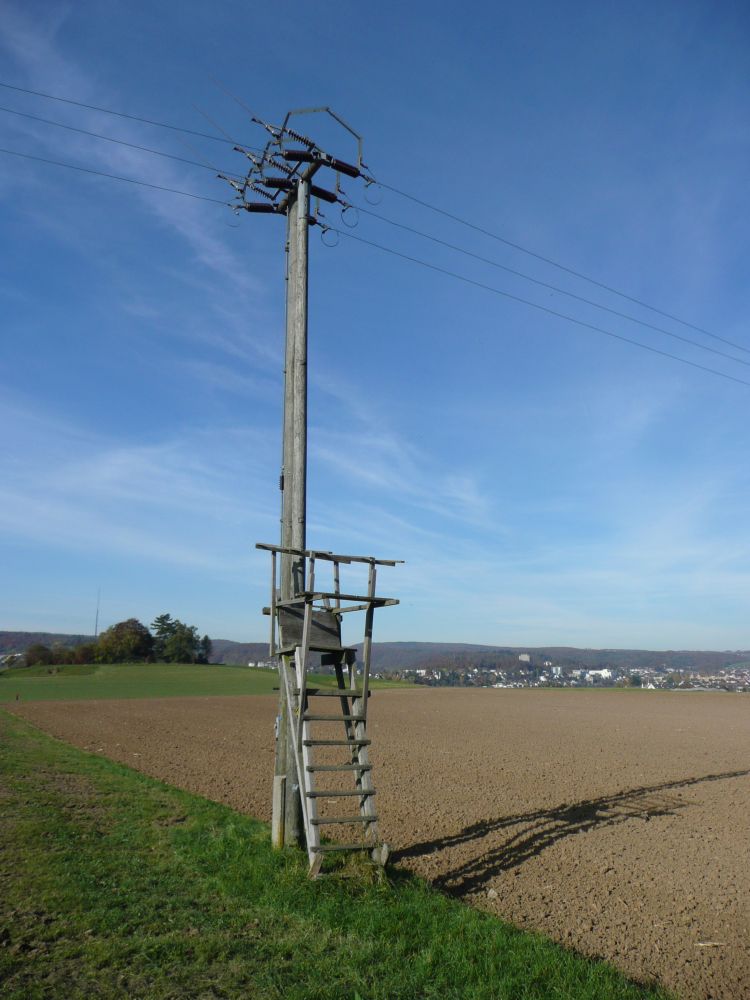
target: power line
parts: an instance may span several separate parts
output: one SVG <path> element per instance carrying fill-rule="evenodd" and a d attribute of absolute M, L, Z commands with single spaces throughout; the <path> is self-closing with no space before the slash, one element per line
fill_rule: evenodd
<path fill-rule="evenodd" d="M 666 311 L 660 309 L 574 269 L 497 234 L 386 183 L 378 182 L 379 186 L 484 235 L 589 283 L 691 329 L 718 340 L 724 339 L 707 330 Z"/>
<path fill-rule="evenodd" d="M 559 294 L 566 296 L 705 351 L 750 367 L 750 362 L 650 323 L 547 282 L 445 240 L 379 214 L 362 206 L 356 206 L 356 210 L 382 222 L 489 265 Z M 215 168 L 206 163 L 197 161 L 69 125 L 27 113 L 0 106 L 0 112 L 4 112 L 92 137 L 215 172 Z M 749 349 L 723 338 L 716 338 L 739 350 L 750 353 Z M 239 175 L 224 171 L 228 175 L 238 179 Z"/>
<path fill-rule="evenodd" d="M 439 266 L 333 227 L 328 227 L 338 235 L 369 246 L 471 285 L 529 306 L 561 319 L 670 359 L 748 387 L 750 382 L 700 364 L 632 339 L 505 291 L 467 277 Z M 179 195 L 228 207 L 232 205 L 220 200 L 172 188 L 59 161 L 0 147 L 0 153 L 66 168 L 89 174 Z"/>
<path fill-rule="evenodd" d="M 56 121 L 44 118 L 2 106 L 0 106 L 0 112 L 5 112 L 45 124 L 50 125 L 98 139 L 191 165 L 196 166 L 216 172 L 216 169 L 205 163 L 172 154 L 166 152 L 87 130 Z M 230 176 L 238 177 L 241 175 L 231 174 Z"/>
<path fill-rule="evenodd" d="M 184 133 L 218 142 L 227 143 L 235 145 L 245 145 L 234 140 L 191 129 L 182 127 L 152 119 L 80 102 L 75 100 L 16 86 L 0 81 L 0 87 L 26 94 L 64 103 L 85 109 L 107 114 L 170 130 Z M 255 147 L 245 146 L 249 148 L 255 151 Z"/>
<path fill-rule="evenodd" d="M 493 293 L 534 308 L 563 320 L 623 342 L 669 359 L 726 379 L 750 387 L 750 382 L 744 380 L 728 374 L 687 359 L 633 339 L 604 328 L 550 308 L 541 304 L 484 283 L 431 263 L 374 242 L 333 227 L 328 227 L 339 236 L 343 236 L 372 247 L 428 269 Z M 642 325 L 666 334 L 684 342 L 719 355 L 742 364 L 749 364 L 741 358 L 736 358 L 721 351 L 717 351 L 689 339 L 651 325 L 597 303 L 568 292 L 519 272 L 467 250 L 412 228 L 393 221 L 366 209 L 360 209 L 364 213 L 435 242 L 502 269 L 561 293 L 607 311 L 623 318 L 637 322 L 642 322 Z M 21 152 L 17 150 L 0 148 L 0 153 L 10 156 L 16 156 L 58 167 L 63 167 L 69 170 L 76 170 L 82 173 L 91 174 L 95 176 L 148 188 L 158 191 L 162 191 L 201 201 L 211 202 L 212 204 L 232 207 L 230 203 L 222 201 L 217 198 L 210 198 L 204 195 L 195 194 L 190 191 L 183 191 L 160 184 L 154 184 L 148 181 L 137 180 L 132 177 L 124 177 L 120 175 L 107 173 L 88 167 L 82 167 L 74 164 Z M 109 137 L 87 132 L 82 129 L 73 129 L 73 131 L 83 132 L 96 138 L 109 139 Z M 159 151 L 150 149 L 146 147 L 134 146 L 147 152 L 159 153 Z M 135 145 L 122 140 L 109 140 L 130 146 Z M 46 123 L 56 125 L 61 123 L 48 121 L 44 119 L 35 119 Z M 207 166 L 193 161 L 184 160 L 198 166 Z M 24 117 L 36 118 L 32 115 L 24 115 Z M 169 157 L 175 159 L 182 160 L 182 157 Z M 62 128 L 73 128 L 63 124 Z M 0 87 L 9 85 L 0 83 Z M 23 112 L 12 112 L 11 113 L 23 114 Z M 0 108 L 0 110 L 12 110 L 10 109 Z"/>
<path fill-rule="evenodd" d="M 4 148 L 0 148 L 0 153 L 23 158 L 78 171 L 106 178 L 192 198 L 198 200 L 214 203 L 227 207 L 232 207 L 229 203 L 221 200 L 136 179 L 112 174 L 89 168 Z"/>
<path fill-rule="evenodd" d="M 339 235 L 369 246 L 424 267 L 436 272 L 528 306 L 595 332 L 599 333 L 711 374 L 721 377 L 750 388 L 750 382 L 718 370 L 708 367 L 614 332 L 516 295 L 491 286 L 415 257 L 333 227 L 328 228 Z"/>
<path fill-rule="evenodd" d="M 711 338 L 743 351 L 750 350 L 710 331 L 606 284 L 562 263 L 508 239 L 394 186 L 379 181 L 379 186 L 419 205 L 527 255 L 617 296 Z M 254 152 L 260 152 L 259 148 L 237 142 L 230 137 L 222 137 L 165 123 L 160 121 L 113 110 L 13 85 L 0 81 L 0 87 L 35 96 L 168 129 L 220 142 L 243 146 Z M 573 293 L 562 292 L 574 298 Z M 609 310 L 619 315 L 615 310 Z M 597 306 L 604 309 L 608 307 Z"/>
<path fill-rule="evenodd" d="M 353 206 L 358 211 L 402 230 L 418 236 L 533 283 L 539 286 L 571 298 L 695 347 L 750 367 L 750 362 L 650 323 L 577 294 L 549 283 L 486 257 L 405 224 L 393 220 L 360 206 Z M 750 349 L 718 336 L 717 339 L 737 349 L 750 354 Z"/>

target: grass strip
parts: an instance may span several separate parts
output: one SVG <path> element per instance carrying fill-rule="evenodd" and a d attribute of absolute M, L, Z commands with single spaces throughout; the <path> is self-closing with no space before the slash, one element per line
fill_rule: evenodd
<path fill-rule="evenodd" d="M 299 851 L 272 852 L 267 825 L 57 741 L 0 710 L 0 992 L 6 1000 L 44 998 L 258 998 L 262 1000 L 447 1000 L 454 997 L 481 1000 L 666 1000 L 663 991 L 631 984 L 610 966 L 582 958 L 536 935 L 525 933 L 441 895 L 416 878 L 397 873 L 381 881 L 364 865 L 314 883 L 306 878 L 306 857 Z"/>
<path fill-rule="evenodd" d="M 192 696 L 225 696 L 273 694 L 278 682 L 278 670 L 214 664 L 128 663 L 123 664 L 66 665 L 57 667 L 40 666 L 8 669 L 0 672 L 0 702 L 27 701 L 181 697 Z M 370 686 L 374 689 L 393 687 L 406 688 L 413 686 L 402 682 L 392 682 L 373 679 Z M 335 686 L 335 678 L 329 675 L 318 677 L 311 675 L 310 683 L 321 686 Z"/>

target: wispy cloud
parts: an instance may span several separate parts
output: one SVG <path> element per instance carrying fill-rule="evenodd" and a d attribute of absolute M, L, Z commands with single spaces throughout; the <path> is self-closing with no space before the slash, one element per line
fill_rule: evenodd
<path fill-rule="evenodd" d="M 203 286 L 215 312 L 216 325 L 210 330 L 203 326 L 202 337 L 242 356 L 250 347 L 256 356 L 275 357 L 266 345 L 265 331 L 254 335 L 248 325 L 266 327 L 269 315 L 265 284 L 249 266 L 246 251 L 242 258 L 228 236 L 229 209 L 203 204 L 163 192 L 121 184 L 121 198 L 130 200 L 152 216 L 152 224 L 181 241 L 187 254 L 188 273 L 178 275 L 192 287 Z M 8 115 L 6 122 L 22 150 L 165 186 L 229 200 L 230 190 L 207 171 L 173 165 L 170 161 L 130 148 L 101 141 Z M 100 105 L 117 104 L 117 100 L 108 100 L 100 85 L 63 54 L 57 35 L 66 18 L 64 8 L 36 18 L 12 4 L 3 4 L 4 25 L 2 45 L 33 88 Z M 103 115 L 78 108 L 73 114 L 63 105 L 44 105 L 41 115 L 139 144 L 164 147 L 168 140 L 123 119 L 102 122 Z M 90 249 L 76 227 L 67 225 L 46 210 L 46 201 L 28 197 L 28 213 L 37 225 L 53 232 L 57 240 L 77 247 L 82 253 Z M 144 290 L 133 286 L 131 273 L 118 276 L 123 289 L 123 307 L 143 319 L 154 319 L 164 315 L 164 300 L 152 301 Z M 40 185 L 33 170 L 20 169 L 7 175 L 17 187 L 39 191 Z M 39 113 L 38 103 L 18 96 L 18 106 Z M 113 271 L 117 268 L 112 254 L 98 262 Z M 62 169 L 57 183 L 66 184 Z M 173 323 L 173 332 L 182 328 Z M 187 155 L 181 148 L 176 155 Z"/>
<path fill-rule="evenodd" d="M 231 427 L 187 431 L 180 438 L 148 444 L 125 444 L 56 419 L 53 414 L 17 403 L 0 406 L 0 423 L 6 460 L 0 497 L 0 532 L 62 547 L 121 554 L 233 573 L 247 560 L 235 557 L 240 537 L 249 544 L 263 524 L 274 525 L 274 512 L 247 489 L 249 468 L 265 468 L 274 460 L 264 434 Z"/>
<path fill-rule="evenodd" d="M 167 563 L 172 566 L 206 570 L 216 574 L 237 576 L 244 567 L 243 561 L 234 557 L 228 562 L 225 554 L 208 551 L 184 539 L 180 542 L 163 537 L 161 533 L 123 524 L 116 516 L 105 514 L 79 502 L 62 500 L 58 497 L 42 499 L 25 491 L 14 491 L 2 488 L 0 492 L 0 529 L 14 536 L 76 552 L 96 553 L 99 557 L 117 555 L 125 558 Z"/>
<path fill-rule="evenodd" d="M 274 380 L 249 372 L 244 372 L 216 362 L 189 360 L 181 363 L 182 370 L 203 386 L 222 392 L 235 392 L 247 397 L 266 400 L 271 399 L 276 404 L 280 393 L 281 379 Z"/>
<path fill-rule="evenodd" d="M 335 471 L 341 483 L 351 489 L 354 485 L 384 496 L 399 496 L 403 501 L 439 515 L 490 527 L 491 503 L 471 474 L 437 468 L 417 447 L 393 432 L 362 432 L 325 431 L 317 429 L 311 450 L 314 460 Z M 493 534 L 498 528 L 493 522 L 491 528 Z"/>

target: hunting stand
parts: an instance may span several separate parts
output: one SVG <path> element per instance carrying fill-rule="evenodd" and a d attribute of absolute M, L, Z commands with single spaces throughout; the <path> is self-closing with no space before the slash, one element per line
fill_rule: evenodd
<path fill-rule="evenodd" d="M 298 549 L 259 543 L 256 547 L 271 553 L 271 606 L 263 610 L 270 615 L 270 655 L 278 659 L 282 708 L 276 724 L 289 723 L 288 743 L 300 793 L 305 842 L 312 878 L 318 876 L 326 852 L 367 852 L 375 863 L 384 867 L 390 849 L 379 840 L 374 799 L 375 793 L 368 751 L 367 723 L 374 609 L 399 604 L 396 599 L 376 596 L 377 566 L 395 566 L 397 561 Z M 357 612 L 365 615 L 360 665 L 357 661 L 357 647 L 342 643 L 342 615 Z M 341 566 L 367 567 L 367 583 L 364 594 L 341 592 Z M 313 655 L 320 655 L 319 667 L 334 667 L 336 687 L 309 686 Z M 321 843 L 321 826 L 340 827 L 345 825 L 359 829 L 362 838 L 348 838 L 348 842 Z M 293 560 L 302 571 L 294 575 L 298 582 L 291 598 L 282 599 L 283 560 Z M 332 577 L 329 589 L 316 589 L 316 561 L 326 563 Z M 316 708 L 318 698 L 335 699 L 333 712 Z M 288 779 L 286 774 L 275 777 L 274 796 L 282 794 L 276 787 Z M 344 811 L 344 803 L 352 803 L 357 812 Z M 343 787 L 347 776 L 354 782 Z M 275 816 L 283 816 L 283 810 L 275 810 Z"/>

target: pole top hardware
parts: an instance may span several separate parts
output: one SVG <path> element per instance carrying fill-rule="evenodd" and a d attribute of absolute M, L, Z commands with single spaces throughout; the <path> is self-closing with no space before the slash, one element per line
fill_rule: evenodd
<path fill-rule="evenodd" d="M 257 213 L 286 215 L 301 182 L 309 182 L 320 169 L 334 170 L 336 189 L 310 184 L 309 193 L 316 201 L 309 217 L 310 224 L 318 223 L 324 231 L 328 228 L 321 220 L 320 203 L 349 205 L 341 195 L 341 176 L 364 180 L 367 187 L 374 183 L 363 160 L 363 138 L 339 115 L 328 106 L 295 109 L 288 111 L 279 126 L 252 115 L 251 120 L 265 129 L 270 137 L 260 155 L 240 145 L 233 147 L 251 162 L 246 176 L 239 181 L 222 174 L 217 176 L 229 183 L 237 194 L 232 206 L 235 211 L 244 210 Z M 353 139 L 356 145 L 356 155 L 353 161 L 342 159 L 327 152 L 312 138 L 293 127 L 292 120 L 300 115 L 324 115 L 331 119 Z M 261 202 L 248 200 L 248 192 L 252 192 L 269 202 L 267 207 Z"/>
<path fill-rule="evenodd" d="M 294 116 L 308 114 L 327 114 L 354 137 L 357 143 L 357 164 L 359 169 L 364 165 L 362 159 L 362 136 L 358 133 L 340 116 L 328 106 L 321 106 L 317 107 L 305 108 L 288 111 L 281 127 L 281 142 L 283 146 L 284 135 L 288 135 L 306 145 L 311 149 L 317 147 L 313 141 L 289 128 L 289 120 Z"/>

